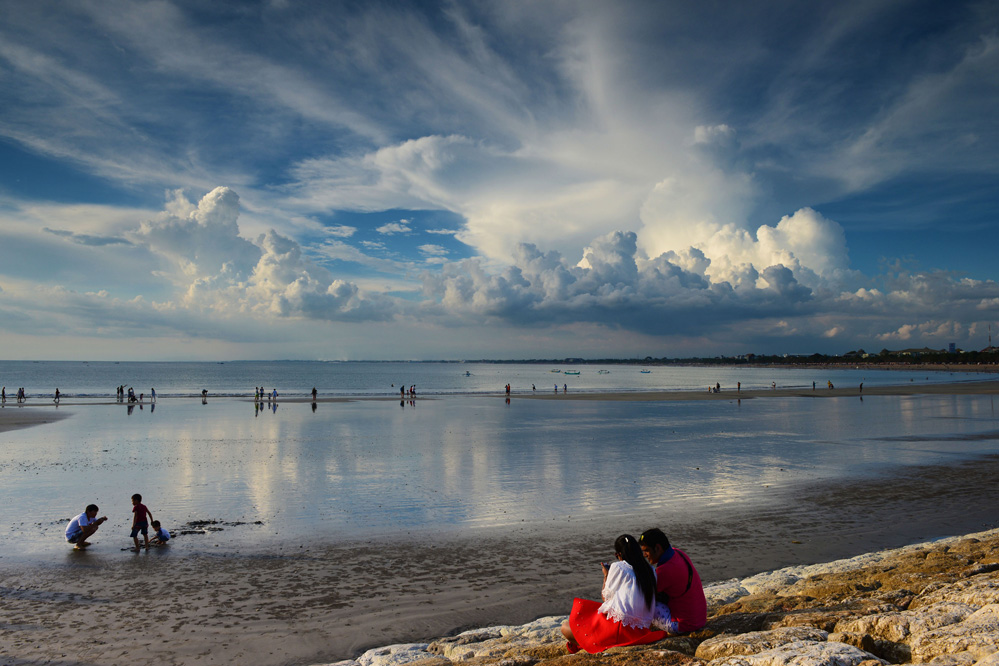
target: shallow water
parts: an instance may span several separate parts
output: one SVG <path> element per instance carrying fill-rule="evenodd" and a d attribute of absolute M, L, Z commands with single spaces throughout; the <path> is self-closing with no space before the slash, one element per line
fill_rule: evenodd
<path fill-rule="evenodd" d="M 927 395 L 821 399 L 792 398 L 691 402 L 551 401 L 460 396 L 410 401 L 381 400 L 340 403 L 286 403 L 260 410 L 251 402 L 234 399 L 161 399 L 154 409 L 106 405 L 58 408 L 73 415 L 59 422 L 0 434 L 0 480 L 7 509 L 0 523 L 0 558 L 44 559 L 67 549 L 62 534 L 66 522 L 93 501 L 111 518 L 95 539 L 121 547 L 129 545 L 130 495 L 139 491 L 155 516 L 174 532 L 194 521 L 220 521 L 211 532 L 181 536 L 174 545 L 188 552 L 262 549 L 307 539 L 322 541 L 516 528 L 630 517 L 649 510 L 663 515 L 681 507 L 686 518 L 730 504 L 767 503 L 779 489 L 825 479 L 875 477 L 902 466 L 950 462 L 999 451 L 999 425 L 993 397 Z"/>

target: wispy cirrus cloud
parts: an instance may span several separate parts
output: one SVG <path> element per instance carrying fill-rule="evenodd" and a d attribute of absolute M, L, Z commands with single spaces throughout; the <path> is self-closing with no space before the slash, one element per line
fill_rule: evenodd
<path fill-rule="evenodd" d="M 474 341 L 492 350 L 501 329 L 505 340 L 570 340 L 582 349 L 669 347 L 729 351 L 744 343 L 790 351 L 834 350 L 868 340 L 932 343 L 949 337 L 970 342 L 988 323 L 997 294 L 990 248 L 999 233 L 992 217 L 999 180 L 999 132 L 992 116 L 999 100 L 999 12 L 985 2 L 927 6 L 878 1 L 806 6 L 795 2 L 715 8 L 672 2 L 546 4 L 525 2 L 403 5 L 376 2 L 349 6 L 310 2 L 249 8 L 225 3 L 196 11 L 184 3 L 79 2 L 70 6 L 44 0 L 14 7 L 0 27 L 0 156 L 18 167 L 0 178 L 0 295 L 12 322 L 95 324 L 132 332 L 130 313 L 147 314 L 158 335 L 203 335 L 217 318 L 240 322 L 264 338 L 295 321 L 321 339 L 350 327 L 359 350 L 376 338 L 374 323 L 397 319 L 441 334 L 428 337 L 449 350 Z M 926 267 L 876 262 L 893 254 L 912 255 Z M 248 340 L 220 325 L 218 342 Z M 449 335 L 450 326 L 478 329 L 483 335 Z"/>

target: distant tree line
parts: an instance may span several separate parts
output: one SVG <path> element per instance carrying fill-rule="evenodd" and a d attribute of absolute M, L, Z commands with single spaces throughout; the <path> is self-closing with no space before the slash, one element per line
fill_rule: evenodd
<path fill-rule="evenodd" d="M 583 358 L 515 359 L 501 360 L 493 359 L 463 360 L 470 363 L 570 365 L 575 364 L 599 365 L 604 364 L 646 366 L 716 365 L 722 366 L 743 365 L 856 365 L 860 364 L 871 365 L 911 366 L 944 364 L 951 365 L 976 365 L 999 364 L 999 348 L 992 347 L 979 351 L 960 351 L 952 352 L 928 349 L 891 351 L 884 349 L 877 353 L 868 354 L 862 350 L 852 351 L 842 355 L 830 355 L 817 353 L 809 355 L 767 354 L 748 354 L 736 356 L 692 357 L 681 358 L 656 357 L 634 358 L 603 358 L 587 359 Z"/>

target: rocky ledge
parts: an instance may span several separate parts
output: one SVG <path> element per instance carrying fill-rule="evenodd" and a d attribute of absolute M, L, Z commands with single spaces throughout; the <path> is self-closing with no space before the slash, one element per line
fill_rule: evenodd
<path fill-rule="evenodd" d="M 719 666 L 873 666 L 881 664 L 928 663 L 943 666 L 999 666 L 999 529 L 818 565 L 791 567 L 741 580 L 726 581 L 706 587 L 710 615 L 704 630 L 646 646 L 613 649 L 598 655 L 568 655 L 558 628 L 565 617 L 545 617 L 523 626 L 503 626 L 474 630 L 428 643 L 396 645 L 370 650 L 354 660 L 344 661 L 330 666 L 557 666 L 579 665 L 594 666 L 708 665 Z"/>

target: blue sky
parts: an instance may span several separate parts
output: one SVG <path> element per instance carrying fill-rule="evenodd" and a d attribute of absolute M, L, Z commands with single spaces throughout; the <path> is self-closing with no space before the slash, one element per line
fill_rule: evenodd
<path fill-rule="evenodd" d="M 0 324 L 8 359 L 417 359 L 677 356 L 755 353 L 831 353 L 929 346 L 981 349 L 999 320 L 999 213 L 999 10 L 994 2 L 496 2 L 46 2 L 0 1 Z"/>

